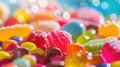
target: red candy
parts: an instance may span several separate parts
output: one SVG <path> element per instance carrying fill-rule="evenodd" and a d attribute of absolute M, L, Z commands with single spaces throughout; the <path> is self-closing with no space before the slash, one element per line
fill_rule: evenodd
<path fill-rule="evenodd" d="M 45 42 L 45 33 L 38 31 L 34 31 L 30 34 L 29 34 L 25 41 L 27 41 L 35 43 L 36 46 L 43 49 L 44 51 L 46 47 Z"/>
<path fill-rule="evenodd" d="M 53 30 L 55 31 L 50 32 L 47 37 L 47 43 L 46 43 L 48 47 L 57 47 L 63 52 L 61 53 L 66 53 L 66 46 L 72 43 L 72 38 L 70 34 L 64 31 L 57 30 Z"/>

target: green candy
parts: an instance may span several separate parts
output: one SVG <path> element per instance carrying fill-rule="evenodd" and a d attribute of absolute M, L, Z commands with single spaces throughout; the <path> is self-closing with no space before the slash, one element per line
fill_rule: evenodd
<path fill-rule="evenodd" d="M 107 41 L 113 40 L 117 40 L 117 38 L 115 37 L 107 37 L 109 38 L 99 39 L 88 41 L 85 45 L 84 43 L 86 50 L 89 50 L 87 51 L 92 52 L 94 54 L 99 54 L 102 47 Z"/>

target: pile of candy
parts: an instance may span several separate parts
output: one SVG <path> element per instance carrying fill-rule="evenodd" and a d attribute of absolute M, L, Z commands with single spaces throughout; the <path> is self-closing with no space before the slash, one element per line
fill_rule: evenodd
<path fill-rule="evenodd" d="M 15 11 L 13 15 L 9 16 L 9 11 L 5 10 L 9 10 L 5 4 L 1 3 L 0 4 L 0 67 L 120 67 L 120 48 L 119 50 L 120 44 L 120 30 L 119 26 L 120 27 L 118 23 L 114 21 L 105 21 L 104 16 L 99 12 L 94 9 L 90 8 L 81 8 L 77 10 L 69 10 L 63 11 L 57 3 L 53 2 L 48 2 L 48 4 L 39 10 L 37 11 L 35 8 L 37 8 L 35 5 L 34 8 L 35 9 L 30 9 L 27 7 L 22 8 L 24 7 L 19 8 Z"/>

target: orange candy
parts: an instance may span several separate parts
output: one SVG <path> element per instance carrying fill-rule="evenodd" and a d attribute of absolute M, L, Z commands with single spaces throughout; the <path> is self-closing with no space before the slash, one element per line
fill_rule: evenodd
<path fill-rule="evenodd" d="M 75 44 L 68 45 L 67 48 L 67 54 L 76 53 L 81 51 L 79 50 L 85 51 L 85 50 L 84 46 L 77 43 L 73 43 Z"/>
<path fill-rule="evenodd" d="M 115 23 L 109 22 L 106 23 L 101 25 L 100 26 L 98 29 L 98 35 L 106 37 L 113 36 L 119 37 L 120 35 L 120 30 L 119 26 Z"/>
<path fill-rule="evenodd" d="M 6 40 L 8 41 L 4 41 L 2 45 L 3 49 L 6 50 L 9 45 L 12 44 L 16 44 L 17 42 L 13 40 Z"/>
<path fill-rule="evenodd" d="M 7 63 L 9 64 L 6 64 L 2 67 L 18 67 L 18 66 L 12 63 Z"/>

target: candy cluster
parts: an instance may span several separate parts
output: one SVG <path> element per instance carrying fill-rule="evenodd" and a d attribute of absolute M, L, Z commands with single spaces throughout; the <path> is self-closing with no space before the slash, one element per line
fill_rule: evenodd
<path fill-rule="evenodd" d="M 8 16 L 9 12 L 6 12 L 7 8 L 9 10 L 5 4 L 0 4 L 0 11 L 0 67 L 120 67 L 120 48 L 119 50 L 120 44 L 120 27 L 118 22 L 109 20 L 110 21 L 105 21 L 104 17 L 101 13 L 94 9 L 90 8 L 80 8 L 76 10 L 62 10 L 60 6 L 55 2 L 51 2 L 47 2 L 46 6 L 43 7 L 39 6 L 40 10 L 36 10 L 37 6 L 35 7 L 34 5 L 34 9 L 35 10 L 28 8 L 33 6 L 32 4 L 28 5 L 25 7 L 21 7 L 16 10 L 13 14 L 14 15 Z M 37 5 L 37 2 L 33 3 Z M 26 0 L 27 2 L 30 0 Z"/>

